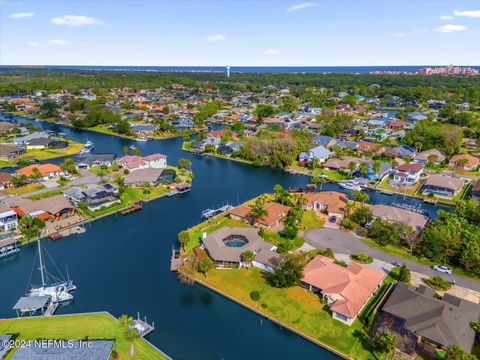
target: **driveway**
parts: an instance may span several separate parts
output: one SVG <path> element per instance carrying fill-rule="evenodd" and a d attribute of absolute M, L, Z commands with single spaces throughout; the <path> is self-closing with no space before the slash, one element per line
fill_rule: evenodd
<path fill-rule="evenodd" d="M 428 266 L 394 255 L 386 253 L 371 247 L 364 243 L 356 236 L 348 232 L 341 230 L 325 228 L 318 228 L 305 233 L 304 236 L 306 243 L 316 248 L 331 248 L 335 253 L 346 254 L 357 254 L 361 252 L 367 253 L 375 259 L 389 263 L 396 262 L 401 263 L 405 263 L 410 270 L 424 274 L 428 276 L 433 276 L 440 275 L 447 280 L 451 281 L 454 280 L 459 285 L 476 291 L 480 291 L 480 282 L 456 275 L 446 275 L 435 271 Z"/>

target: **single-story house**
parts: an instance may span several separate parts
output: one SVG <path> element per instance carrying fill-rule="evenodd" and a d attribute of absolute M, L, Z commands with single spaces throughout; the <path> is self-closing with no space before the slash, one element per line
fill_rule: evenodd
<path fill-rule="evenodd" d="M 403 184 L 412 185 L 416 183 L 420 178 L 420 177 L 423 172 L 423 166 L 419 164 L 413 163 L 405 164 L 398 166 L 394 174 L 393 179 L 395 182 Z"/>
<path fill-rule="evenodd" d="M 373 152 L 377 154 L 381 154 L 386 150 L 380 145 L 372 142 L 366 141 L 362 141 L 358 144 L 357 151 L 360 153 Z"/>
<path fill-rule="evenodd" d="M 401 223 L 410 227 L 419 232 L 423 230 L 427 224 L 429 220 L 426 216 L 417 212 L 412 211 L 394 206 L 388 205 L 381 204 L 377 205 L 371 205 L 370 210 L 374 219 L 380 219 L 391 222 Z"/>
<path fill-rule="evenodd" d="M 330 170 L 343 171 L 350 171 L 349 167 L 351 163 L 355 163 L 355 169 L 361 161 L 361 159 L 355 157 L 345 156 L 346 157 L 338 158 L 331 158 L 326 161 L 323 165 L 323 167 Z"/>
<path fill-rule="evenodd" d="M 424 165 L 428 162 L 431 162 L 435 164 L 439 164 L 445 160 L 445 155 L 442 154 L 439 150 L 435 149 L 428 149 L 430 150 L 423 151 L 416 154 L 413 161 L 420 164 Z"/>
<path fill-rule="evenodd" d="M 53 141 L 53 140 L 47 137 L 42 137 L 38 138 L 35 138 L 31 140 L 26 143 L 26 149 L 29 150 L 42 150 L 48 148 L 49 146 Z"/>
<path fill-rule="evenodd" d="M 0 190 L 4 190 L 4 189 L 9 187 L 12 185 L 11 182 L 12 175 L 8 173 L 4 172 L 0 172 Z"/>
<path fill-rule="evenodd" d="M 104 154 L 91 154 L 85 155 L 80 157 L 77 163 L 77 167 L 80 169 L 88 169 L 92 167 L 100 166 L 102 165 L 111 166 L 116 158 L 116 154 L 110 153 Z"/>
<path fill-rule="evenodd" d="M 445 293 L 441 299 L 436 298 L 434 289 L 421 285 L 416 288 L 399 282 L 385 303 L 382 308 L 383 313 L 379 321 L 379 328 L 386 332 L 393 330 L 405 339 L 410 339 L 411 343 L 416 351 L 426 353 L 433 357 L 437 356 L 438 352 L 445 353 L 452 345 L 457 344 L 468 353 L 472 352 L 476 336 L 475 332 L 471 327 L 470 322 L 479 320 L 480 314 L 480 305 Z"/>
<path fill-rule="evenodd" d="M 270 243 L 265 242 L 259 234 L 257 229 L 240 227 L 224 227 L 208 235 L 204 236 L 202 240 L 203 246 L 208 254 L 215 263 L 216 267 L 241 266 L 250 266 L 242 262 L 242 254 L 247 251 L 253 252 L 255 256 L 253 265 L 267 271 L 272 272 L 281 259 L 280 255 L 275 252 L 276 247 Z"/>
<path fill-rule="evenodd" d="M 346 214 L 346 206 L 349 200 L 348 195 L 340 192 L 332 191 L 323 191 L 319 192 L 307 192 L 302 194 L 302 197 L 307 201 L 301 206 L 306 210 L 310 210 L 326 212 L 329 217 L 335 216 L 341 220 Z"/>
<path fill-rule="evenodd" d="M 351 150 L 355 150 L 358 148 L 359 144 L 359 143 L 355 141 L 350 141 L 347 140 L 338 142 L 334 145 L 337 147 L 342 148 L 346 148 Z"/>
<path fill-rule="evenodd" d="M 325 162 L 333 153 L 322 145 L 317 146 L 311 149 L 307 152 L 302 152 L 299 156 L 299 160 L 300 164 L 304 165 L 308 165 L 314 159 L 316 159 L 321 163 Z"/>
<path fill-rule="evenodd" d="M 317 256 L 305 266 L 302 282 L 302 286 L 312 291 L 319 293 L 324 300 L 326 300 L 334 318 L 348 325 L 352 325 L 352 323 L 374 293 L 379 287 L 387 275 L 383 272 L 371 269 L 352 261 L 346 268 L 336 264 L 334 260 L 323 256 Z"/>
<path fill-rule="evenodd" d="M 387 148 L 384 153 L 386 156 L 393 157 L 405 157 L 409 156 L 414 157 L 416 154 L 416 150 L 413 148 L 409 146 L 405 145 L 401 145 L 391 148 Z"/>
<path fill-rule="evenodd" d="M 155 132 L 156 128 L 154 125 L 144 124 L 133 124 L 131 127 L 131 129 L 134 133 L 139 134 L 150 134 Z"/>
<path fill-rule="evenodd" d="M 16 158 L 25 152 L 26 151 L 22 148 L 17 146 L 11 145 L 0 145 L 0 160 L 8 161 Z"/>
<path fill-rule="evenodd" d="M 4 233 L 7 233 L 12 231 L 18 228 L 18 215 L 15 211 L 11 210 L 6 210 L 8 211 L 1 212 L 0 215 L 0 231 Z"/>
<path fill-rule="evenodd" d="M 9 131 L 16 127 L 15 126 L 13 123 L 4 121 L 0 121 L 0 133 L 4 133 Z"/>
<path fill-rule="evenodd" d="M 41 164 L 37 165 L 35 164 L 16 170 L 16 173 L 20 175 L 25 175 L 30 178 L 34 173 L 34 169 L 38 170 L 42 177 L 40 180 L 47 180 L 50 178 L 61 176 L 62 172 L 61 168 L 57 165 L 49 163 Z"/>
<path fill-rule="evenodd" d="M 157 185 L 160 183 L 172 182 L 175 178 L 176 174 L 175 170 L 171 169 L 153 168 L 146 168 L 144 169 L 139 169 L 131 172 L 125 176 L 124 181 L 126 185 L 142 185 L 148 183 L 153 186 Z"/>
<path fill-rule="evenodd" d="M 20 216 L 29 215 L 33 217 L 37 217 L 44 220 L 54 217 L 59 217 L 63 215 L 73 215 L 75 211 L 69 201 L 63 195 L 57 195 L 38 200 L 22 199 L 18 199 L 8 204 L 8 206 Z"/>
<path fill-rule="evenodd" d="M 282 222 L 286 215 L 287 215 L 291 208 L 288 206 L 273 202 L 269 202 L 263 206 L 267 213 L 266 215 L 260 218 L 255 220 L 253 224 L 255 226 L 262 227 L 268 229 L 278 228 L 282 226 Z M 250 214 L 251 210 L 250 206 L 246 204 L 241 205 L 236 207 L 229 212 L 230 218 L 251 223 L 252 221 Z"/>
<path fill-rule="evenodd" d="M 425 182 L 422 189 L 423 194 L 432 194 L 444 197 L 451 198 L 457 194 L 461 191 L 464 185 L 464 180 L 460 178 L 457 178 L 445 175 L 437 174 L 433 174 L 428 177 Z"/>
<path fill-rule="evenodd" d="M 63 191 L 63 197 L 71 201 L 77 208 L 81 202 L 85 202 L 91 211 L 95 211 L 103 207 L 107 207 L 121 202 L 120 196 L 118 194 L 118 186 L 107 183 L 106 184 L 98 185 L 86 189 L 74 187 Z"/>
<path fill-rule="evenodd" d="M 471 196 L 474 199 L 480 202 L 480 180 L 477 180 L 477 181 L 474 185 L 472 189 Z"/>
<path fill-rule="evenodd" d="M 462 169 L 466 171 L 473 171 L 479 166 L 480 162 L 479 158 L 469 154 L 458 154 L 451 157 L 449 163 L 449 167 L 454 169 L 458 168 Z"/>
<path fill-rule="evenodd" d="M 315 144 L 323 146 L 326 148 L 330 148 L 336 144 L 337 142 L 338 141 L 334 138 L 329 136 L 320 135 L 313 137 L 312 142 Z"/>
<path fill-rule="evenodd" d="M 15 138 L 12 140 L 13 144 L 17 146 L 24 146 L 30 142 L 32 140 L 38 138 L 48 138 L 49 134 L 45 132 L 35 132 L 21 137 Z"/>

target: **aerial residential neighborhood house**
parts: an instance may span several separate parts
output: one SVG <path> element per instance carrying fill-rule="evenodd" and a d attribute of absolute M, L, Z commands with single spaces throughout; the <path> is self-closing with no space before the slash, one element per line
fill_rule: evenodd
<path fill-rule="evenodd" d="M 64 197 L 71 201 L 75 207 L 79 207 L 80 203 L 86 203 L 88 208 L 92 211 L 96 211 L 102 207 L 106 207 L 122 202 L 118 194 L 118 188 L 112 184 L 107 183 L 105 184 L 99 185 L 86 189 L 74 187 L 63 191 Z"/>
<path fill-rule="evenodd" d="M 479 166 L 480 162 L 479 158 L 469 154 L 459 154 L 452 156 L 449 162 L 449 167 L 453 169 L 462 169 L 466 171 L 473 171 Z"/>
<path fill-rule="evenodd" d="M 22 199 L 16 199 L 8 204 L 9 209 L 14 211 L 21 217 L 27 215 L 38 218 L 45 221 L 75 214 L 75 210 L 67 199 L 61 195 L 56 195 L 50 197 L 38 200 Z M 4 204 L 0 209 L 6 208 Z"/>
<path fill-rule="evenodd" d="M 25 152 L 23 148 L 12 145 L 0 145 L 0 160 L 8 161 L 16 158 Z"/>
<path fill-rule="evenodd" d="M 394 174 L 393 179 L 395 182 L 406 185 L 414 185 L 419 181 L 420 177 L 423 172 L 423 166 L 419 164 L 412 163 L 410 164 L 406 164 L 398 166 Z"/>
<path fill-rule="evenodd" d="M 310 164 L 315 159 L 319 161 L 317 162 L 324 163 L 333 153 L 321 145 L 318 146 L 311 149 L 307 152 L 302 152 L 299 156 L 299 162 L 300 164 L 305 166 Z"/>
<path fill-rule="evenodd" d="M 126 169 L 133 171 L 139 169 L 152 168 L 156 168 L 158 169 L 167 167 L 167 159 L 166 155 L 161 154 L 157 153 L 157 154 L 148 155 L 143 157 L 135 155 L 127 155 L 123 157 L 117 159 L 117 163 Z"/>
<path fill-rule="evenodd" d="M 4 172 L 0 172 L 0 190 L 4 190 L 4 189 L 9 187 L 12 185 L 11 182 L 12 175 L 8 173 Z"/>
<path fill-rule="evenodd" d="M 313 137 L 312 142 L 315 144 L 323 146 L 326 148 L 330 148 L 336 144 L 337 142 L 338 141 L 334 138 L 329 136 L 320 135 Z"/>
<path fill-rule="evenodd" d="M 307 264 L 304 270 L 304 276 L 302 280 L 302 286 L 312 291 L 320 294 L 327 303 L 332 313 L 332 317 L 348 325 L 351 325 L 359 313 L 385 278 L 386 274 L 359 264 L 352 261 L 346 268 L 336 264 L 334 260 L 323 256 L 317 256 Z"/>
<path fill-rule="evenodd" d="M 0 133 L 4 133 L 9 131 L 16 127 L 15 126 L 13 123 L 2 121 L 0 123 Z"/>
<path fill-rule="evenodd" d="M 386 156 L 395 157 L 399 157 L 404 158 L 408 156 L 414 157 L 416 154 L 416 150 L 409 146 L 405 145 L 401 145 L 391 148 L 387 148 L 384 152 Z"/>
<path fill-rule="evenodd" d="M 468 353 L 472 352 L 475 340 L 475 332 L 471 327 L 470 323 L 478 320 L 480 316 L 480 305 L 445 293 L 441 299 L 434 297 L 436 291 L 421 284 L 418 288 L 402 283 L 398 283 L 382 308 L 383 312 L 376 329 L 381 333 L 392 332 L 399 335 L 414 351 L 426 353 L 433 357 L 443 354 L 453 345 L 457 344 Z"/>
<path fill-rule="evenodd" d="M 80 169 L 88 169 L 92 167 L 100 166 L 104 165 L 107 166 L 111 166 L 116 158 L 116 154 L 91 154 L 85 155 L 80 157 L 76 165 Z"/>
<path fill-rule="evenodd" d="M 335 216 L 341 220 L 346 214 L 346 206 L 348 202 L 348 195 L 339 192 L 333 191 L 324 191 L 322 192 L 307 192 L 301 195 L 306 201 L 302 206 L 305 210 L 309 210 L 325 212 L 329 217 Z"/>
<path fill-rule="evenodd" d="M 208 254 L 215 263 L 216 267 L 220 268 L 234 265 L 237 266 L 250 266 L 242 262 L 242 254 L 247 251 L 251 251 L 255 254 L 255 259 L 252 264 L 266 271 L 273 272 L 274 268 L 280 261 L 280 255 L 275 252 L 276 247 L 270 243 L 265 242 L 259 234 L 257 229 L 238 227 L 223 227 L 202 239 L 203 246 Z"/>
<path fill-rule="evenodd" d="M 323 167 L 330 170 L 343 171 L 351 171 L 350 167 L 353 162 L 354 166 L 354 170 L 356 169 L 361 160 L 358 158 L 347 156 L 340 158 L 331 158 L 326 161 L 323 165 Z"/>
<path fill-rule="evenodd" d="M 0 213 L 0 232 L 7 233 L 8 233 L 18 228 L 18 215 L 15 211 L 11 210 L 9 210 Z"/>
<path fill-rule="evenodd" d="M 477 180 L 477 181 L 474 185 L 472 189 L 471 196 L 475 200 L 480 202 L 480 180 Z"/>
<path fill-rule="evenodd" d="M 34 169 L 38 169 L 38 173 L 42 176 L 37 181 L 45 181 L 51 178 L 57 177 L 64 173 L 59 166 L 54 164 L 46 163 L 47 164 L 34 165 L 30 165 L 26 167 L 16 170 L 17 175 L 24 175 L 30 177 L 35 174 L 36 171 Z"/>
<path fill-rule="evenodd" d="M 269 229 L 279 229 L 283 226 L 282 223 L 283 220 L 290 210 L 291 208 L 288 206 L 273 202 L 269 202 L 263 206 L 267 213 L 266 215 L 258 219 L 256 219 L 252 225 Z M 230 218 L 251 223 L 252 221 L 251 212 L 251 208 L 248 204 L 243 204 L 229 211 Z"/>
<path fill-rule="evenodd" d="M 425 165 L 429 162 L 433 163 L 434 164 L 438 164 L 444 161 L 446 156 L 442 154 L 439 150 L 435 149 L 431 149 L 429 150 L 423 151 L 416 154 L 413 161 L 419 164 Z"/>
<path fill-rule="evenodd" d="M 176 174 L 175 170 L 171 169 L 146 168 L 144 169 L 139 169 L 131 172 L 125 176 L 124 181 L 126 185 L 143 185 L 147 183 L 153 186 L 163 183 L 173 182 L 175 178 Z"/>
<path fill-rule="evenodd" d="M 459 178 L 455 178 L 450 176 L 437 174 L 433 174 L 428 177 L 425 182 L 422 189 L 423 194 L 431 194 L 444 197 L 451 198 L 457 194 L 461 191 L 464 185 L 464 180 Z"/>
<path fill-rule="evenodd" d="M 429 220 L 426 216 L 416 212 L 394 206 L 381 204 L 379 205 L 371 205 L 370 210 L 374 219 L 379 219 L 390 222 L 401 223 L 410 227 L 415 230 L 419 232 L 423 230 L 427 224 Z"/>

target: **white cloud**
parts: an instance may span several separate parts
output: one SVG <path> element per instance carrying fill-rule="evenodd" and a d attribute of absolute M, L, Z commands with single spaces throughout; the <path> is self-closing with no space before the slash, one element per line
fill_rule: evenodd
<path fill-rule="evenodd" d="M 440 18 L 440 19 L 445 20 L 450 20 L 454 19 L 454 17 L 449 15 L 442 15 Z"/>
<path fill-rule="evenodd" d="M 55 17 L 51 19 L 50 18 L 50 22 L 56 25 L 65 26 L 70 26 L 75 27 L 87 25 L 103 25 L 105 24 L 101 21 L 92 17 L 85 16 L 81 15 L 66 15 L 62 17 Z"/>
<path fill-rule="evenodd" d="M 27 41 L 27 45 L 34 47 L 36 47 L 40 46 L 40 43 L 33 41 Z"/>
<path fill-rule="evenodd" d="M 476 10 L 464 11 L 455 10 L 454 13 L 455 16 L 463 17 L 467 17 L 480 18 L 480 10 Z"/>
<path fill-rule="evenodd" d="M 288 8 L 287 7 L 287 12 L 293 12 L 301 10 L 307 8 L 316 6 L 316 4 L 308 2 L 304 3 L 292 6 Z"/>
<path fill-rule="evenodd" d="M 276 49 L 270 48 L 272 49 L 267 49 L 263 51 L 263 54 L 268 55 L 275 55 L 279 53 L 280 52 Z"/>
<path fill-rule="evenodd" d="M 393 33 L 392 36 L 397 38 L 401 38 L 405 37 L 405 33 L 399 32 L 395 33 Z"/>
<path fill-rule="evenodd" d="M 467 27 L 463 25 L 447 24 L 434 29 L 434 30 L 438 32 L 447 33 L 459 32 L 467 29 Z"/>
<path fill-rule="evenodd" d="M 34 16 L 34 13 L 32 12 L 20 12 L 16 13 L 9 15 L 9 18 L 18 19 L 24 18 L 28 18 Z"/>
<path fill-rule="evenodd" d="M 55 40 L 51 40 L 47 41 L 48 46 L 49 45 L 58 46 L 66 46 L 70 44 L 70 42 L 65 40 L 53 39 Z"/>
<path fill-rule="evenodd" d="M 219 34 L 214 34 L 216 35 L 211 35 L 207 36 L 204 40 L 210 42 L 216 42 L 223 41 L 227 38 L 223 35 Z"/>

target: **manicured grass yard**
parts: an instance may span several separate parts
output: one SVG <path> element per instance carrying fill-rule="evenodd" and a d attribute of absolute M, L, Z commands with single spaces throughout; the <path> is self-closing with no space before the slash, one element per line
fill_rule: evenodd
<path fill-rule="evenodd" d="M 328 179 L 335 181 L 342 181 L 348 179 L 348 178 L 347 174 L 332 170 L 325 169 L 321 168 L 323 169 L 318 169 L 314 170 L 314 175 L 316 176 L 319 174 L 327 175 Z"/>
<path fill-rule="evenodd" d="M 5 190 L 8 193 L 12 195 L 23 195 L 32 192 L 40 190 L 44 188 L 45 188 L 45 186 L 41 184 L 37 184 L 33 183 L 21 187 L 15 188 L 9 188 Z"/>
<path fill-rule="evenodd" d="M 53 149 L 31 150 L 27 150 L 24 154 L 20 155 L 18 159 L 33 158 L 40 160 L 46 160 L 50 159 L 78 154 L 81 150 L 83 148 L 83 144 L 69 140 L 68 139 L 69 147 L 66 149 Z"/>
<path fill-rule="evenodd" d="M 321 227 L 325 224 L 325 221 L 317 217 L 314 211 L 304 211 L 299 228 L 299 230 L 303 231 L 307 231 L 313 229 Z"/>
<path fill-rule="evenodd" d="M 130 343 L 125 339 L 123 331 L 118 320 L 105 313 L 97 313 L 95 314 L 83 314 L 63 316 L 41 317 L 0 320 L 0 334 L 19 334 L 18 339 L 26 340 L 45 339 L 80 340 L 87 337 L 92 340 L 99 339 L 108 339 L 115 340 L 113 350 L 119 354 L 118 359 L 166 359 L 166 357 L 145 341 L 141 339 L 135 341 L 135 353 L 133 357 L 129 356 L 130 347 Z M 13 352 L 10 352 L 7 359 L 12 358 Z"/>
<path fill-rule="evenodd" d="M 401 194 L 403 195 L 404 194 L 408 196 L 414 196 L 419 187 L 423 184 L 423 180 L 418 181 L 415 185 L 410 188 L 396 188 L 392 187 L 389 183 L 392 179 L 390 176 L 386 176 L 380 183 L 377 188 L 379 190 L 385 190 Z"/>
<path fill-rule="evenodd" d="M 277 289 L 268 285 L 261 270 L 257 268 L 246 269 L 242 268 L 238 270 L 213 270 L 209 272 L 207 279 L 199 275 L 203 281 L 261 312 L 273 317 L 314 338 L 356 359 L 372 359 L 381 354 L 374 354 L 368 342 L 368 336 L 357 319 L 352 326 L 348 326 L 332 318 L 327 306 L 322 303 L 317 295 L 298 286 L 284 289 Z M 251 291 L 260 291 L 261 298 L 257 303 L 250 298 Z"/>

